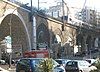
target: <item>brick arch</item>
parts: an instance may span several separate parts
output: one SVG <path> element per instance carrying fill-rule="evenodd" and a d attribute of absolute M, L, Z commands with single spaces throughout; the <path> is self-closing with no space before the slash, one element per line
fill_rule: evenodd
<path fill-rule="evenodd" d="M 9 17 L 9 19 L 14 19 L 13 17 L 16 17 L 20 21 L 21 25 L 23 26 L 25 33 L 27 37 L 27 41 L 28 41 L 28 47 L 29 47 L 28 49 L 30 50 L 31 49 L 31 41 L 29 36 L 29 32 L 28 32 L 27 26 L 26 26 L 24 19 L 22 18 L 22 16 L 17 12 L 17 9 L 9 9 L 5 11 L 5 13 L 4 13 L 3 17 L 2 16 L 1 23 L 0 24 L 2 24 L 8 16 Z M 15 22 L 16 22 L 16 19 Z M 11 17 L 12 17 L 12 18 Z"/>
<path fill-rule="evenodd" d="M 37 39 L 36 37 L 37 41 L 37 45 L 39 43 L 46 43 L 49 47 L 50 45 L 50 36 L 48 27 L 43 23 L 41 22 L 38 26 L 36 31 Z"/>

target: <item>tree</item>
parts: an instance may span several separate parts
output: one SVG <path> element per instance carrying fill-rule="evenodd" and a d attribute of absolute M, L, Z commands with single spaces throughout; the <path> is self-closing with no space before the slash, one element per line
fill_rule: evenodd
<path fill-rule="evenodd" d="M 100 72 L 100 60 L 97 61 L 97 62 L 93 64 L 93 65 L 97 67 L 97 69 L 95 70 L 89 71 L 92 72 Z"/>
<path fill-rule="evenodd" d="M 51 58 L 47 58 L 49 59 L 42 60 L 39 64 L 38 68 L 38 72 L 52 72 L 53 67 L 53 63 Z"/>
<path fill-rule="evenodd" d="M 69 36 L 68 34 L 69 38 L 70 39 L 72 39 L 68 42 L 70 42 L 72 49 L 74 55 L 74 47 L 76 44 L 76 30 L 71 28 L 68 32 L 69 32 Z"/>

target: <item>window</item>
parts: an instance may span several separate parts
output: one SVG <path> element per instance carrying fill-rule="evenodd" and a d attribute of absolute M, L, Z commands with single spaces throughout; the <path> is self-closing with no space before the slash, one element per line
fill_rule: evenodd
<path fill-rule="evenodd" d="M 77 62 L 73 61 L 69 61 L 66 65 L 66 66 L 77 67 Z"/>
<path fill-rule="evenodd" d="M 18 62 L 18 70 L 20 71 L 21 70 L 25 70 L 25 72 L 29 72 L 30 68 L 30 60 L 25 60 L 27 59 L 23 60 L 22 60 Z"/>

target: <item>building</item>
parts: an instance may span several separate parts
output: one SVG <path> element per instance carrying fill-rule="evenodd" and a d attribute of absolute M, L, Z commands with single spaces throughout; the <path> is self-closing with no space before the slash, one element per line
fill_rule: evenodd
<path fill-rule="evenodd" d="M 96 15 L 97 21 L 97 28 L 99 26 L 100 28 L 100 12 L 97 12 L 97 17 Z"/>
<path fill-rule="evenodd" d="M 68 16 L 68 11 L 69 11 L 68 7 L 65 2 L 61 3 L 63 2 L 58 2 L 56 6 L 53 6 L 49 7 L 48 11 L 47 9 L 47 14 L 53 17 L 57 18 L 61 18 L 62 16 Z M 65 18 L 66 18 L 67 17 L 65 17 Z"/>
<path fill-rule="evenodd" d="M 81 12 L 78 12 L 77 18 L 80 20 L 82 20 L 82 21 L 93 25 L 96 26 L 97 22 L 97 17 L 96 19 L 97 13 L 98 12 L 94 9 L 88 8 L 90 7 L 85 7 L 84 10 L 83 8 Z"/>

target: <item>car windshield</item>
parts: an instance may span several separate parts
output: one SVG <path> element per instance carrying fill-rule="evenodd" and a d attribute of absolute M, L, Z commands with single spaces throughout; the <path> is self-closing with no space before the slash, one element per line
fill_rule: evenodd
<path fill-rule="evenodd" d="M 64 64 L 64 61 L 62 60 L 55 60 L 56 62 L 60 64 Z"/>
<path fill-rule="evenodd" d="M 79 66 L 89 66 L 90 64 L 86 61 L 80 61 L 78 62 Z"/>
<path fill-rule="evenodd" d="M 68 59 L 55 59 L 56 62 L 60 64 L 65 64 L 69 61 L 71 60 Z"/>
<path fill-rule="evenodd" d="M 68 61 L 70 62 L 67 62 L 66 66 L 77 67 L 77 62 L 73 61 Z"/>

